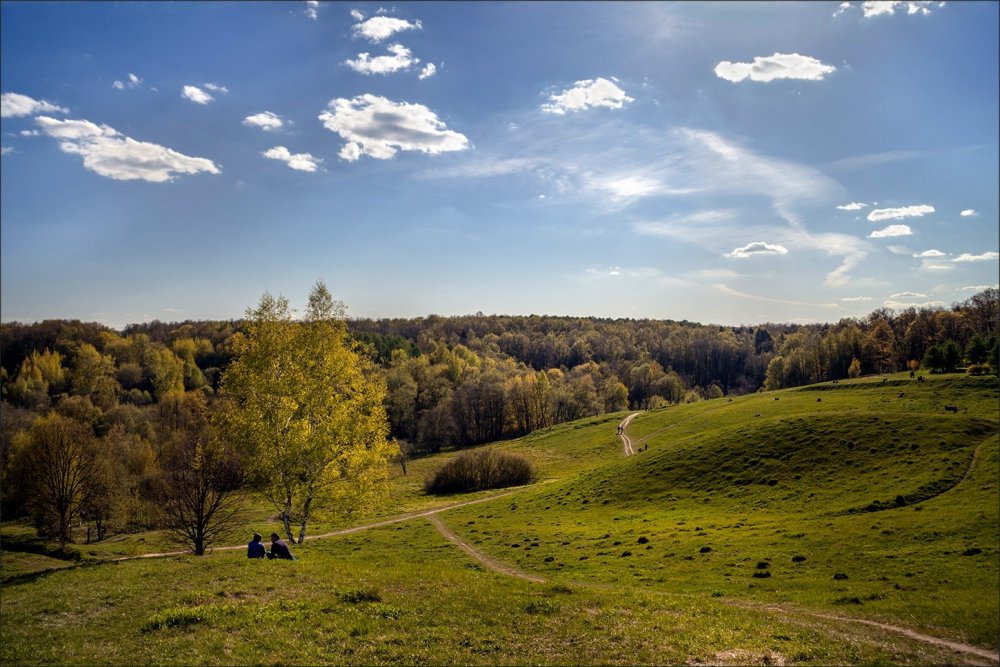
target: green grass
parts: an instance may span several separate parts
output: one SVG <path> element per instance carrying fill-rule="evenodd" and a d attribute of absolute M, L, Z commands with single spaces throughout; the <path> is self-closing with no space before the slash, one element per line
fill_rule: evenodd
<path fill-rule="evenodd" d="M 627 412 L 565 424 L 497 445 L 531 459 L 541 480 L 501 499 L 455 509 L 437 515 L 464 541 L 496 560 L 546 580 L 540 585 L 487 570 L 420 519 L 296 546 L 296 562 L 248 562 L 240 552 L 99 564 L 110 555 L 175 548 L 160 534 L 135 535 L 79 548 L 86 566 L 47 571 L 68 563 L 33 554 L 2 552 L 2 664 L 317 664 L 662 664 L 667 663 L 946 664 L 971 658 L 871 627 L 796 612 L 815 612 L 886 622 L 949 639 L 997 649 L 1000 584 L 1000 452 L 998 386 L 996 377 L 933 376 L 921 384 L 900 375 L 675 406 L 641 414 L 633 420 L 629 434 L 648 449 L 626 459 L 614 428 Z M 409 461 L 407 476 L 394 466 L 387 503 L 352 517 L 328 516 L 310 527 L 310 534 L 395 514 L 491 496 L 492 491 L 439 498 L 423 493 L 423 478 L 455 453 Z M 247 512 L 247 530 L 274 527 L 267 504 L 256 498 Z M 959 404 L 958 414 L 943 412 L 945 403 Z M 5 523 L 5 540 L 17 530 Z"/>

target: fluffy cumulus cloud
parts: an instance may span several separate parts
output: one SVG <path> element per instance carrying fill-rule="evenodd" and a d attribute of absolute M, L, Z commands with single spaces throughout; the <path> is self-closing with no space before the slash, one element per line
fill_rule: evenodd
<path fill-rule="evenodd" d="M 987 261 L 996 261 L 1000 258 L 1000 254 L 991 251 L 976 255 L 969 253 L 964 253 L 956 257 L 952 261 L 959 263 Z"/>
<path fill-rule="evenodd" d="M 423 80 L 435 75 L 437 70 L 436 66 L 432 63 L 428 63 L 420 72 L 418 76 L 419 80 Z"/>
<path fill-rule="evenodd" d="M 306 0 L 306 7 L 304 13 L 307 17 L 313 20 L 318 20 L 319 2 L 318 0 Z"/>
<path fill-rule="evenodd" d="M 346 60 L 345 64 L 360 73 L 368 75 L 373 74 L 388 74 L 408 69 L 421 61 L 413 57 L 411 51 L 401 44 L 392 44 L 387 49 L 391 55 L 386 55 L 371 57 L 369 53 L 360 53 L 355 60 Z"/>
<path fill-rule="evenodd" d="M 622 108 L 625 103 L 631 102 L 635 99 L 630 97 L 612 81 L 600 77 L 596 79 L 577 81 L 572 88 L 567 89 L 560 93 L 550 95 L 549 102 L 541 107 L 544 112 L 562 115 L 569 111 L 580 111 L 588 108 L 601 107 L 615 109 Z"/>
<path fill-rule="evenodd" d="M 945 256 L 946 254 L 936 249 L 930 249 L 913 255 L 917 258 L 936 258 Z"/>
<path fill-rule="evenodd" d="M 289 168 L 302 171 L 313 172 L 317 170 L 322 159 L 317 158 L 308 153 L 292 154 L 285 146 L 277 146 L 261 153 L 264 157 L 285 162 Z"/>
<path fill-rule="evenodd" d="M 844 205 L 840 205 L 835 208 L 847 211 L 854 211 L 859 210 L 868 206 L 868 204 L 859 202 L 854 202 Z"/>
<path fill-rule="evenodd" d="M 396 33 L 408 30 L 422 29 L 421 21 L 410 22 L 406 20 L 387 16 L 377 16 L 364 20 L 364 16 L 356 10 L 352 10 L 351 15 L 357 22 L 353 27 L 353 32 L 356 37 L 364 38 L 373 43 L 377 43 L 389 38 Z"/>
<path fill-rule="evenodd" d="M 784 246 L 759 241 L 750 243 L 742 247 L 735 249 L 728 253 L 724 256 L 736 258 L 746 258 L 759 255 L 780 255 L 787 254 L 788 250 Z"/>
<path fill-rule="evenodd" d="M 327 129 L 340 135 L 346 143 L 339 153 L 340 157 L 348 161 L 354 161 L 365 155 L 380 159 L 391 159 L 398 150 L 423 152 L 431 154 L 468 149 L 468 139 L 460 133 L 448 129 L 435 113 L 424 105 L 393 101 L 373 94 L 365 94 L 351 99 L 339 98 L 330 101 L 327 110 L 320 114 L 319 118 Z"/>
<path fill-rule="evenodd" d="M 197 104 L 205 105 L 215 100 L 215 98 L 211 95 L 200 88 L 192 85 L 184 85 L 182 91 L 181 96 Z"/>
<path fill-rule="evenodd" d="M 906 14 L 911 15 L 917 14 L 924 15 L 928 15 L 932 12 L 932 8 L 936 3 L 939 7 L 945 4 L 942 2 L 936 2 L 932 0 L 911 0 L 907 1 L 895 0 L 870 0 L 861 3 L 861 8 L 865 19 L 886 15 L 891 15 L 895 14 L 897 9 L 901 11 L 905 9 Z"/>
<path fill-rule="evenodd" d="M 28 96 L 19 93 L 7 92 L 0 95 L 0 117 L 18 117 L 43 113 L 68 113 L 68 109 L 56 105 L 44 100 L 36 100 Z"/>
<path fill-rule="evenodd" d="M 67 153 L 79 155 L 83 158 L 84 167 L 102 176 L 116 180 L 143 180 L 151 182 L 164 182 L 172 180 L 176 175 L 204 172 L 217 174 L 221 171 L 210 159 L 188 156 L 160 145 L 135 140 L 123 135 L 107 125 L 98 125 L 86 120 L 59 120 L 41 115 L 34 121 L 46 135 L 58 140 L 61 150 Z"/>
<path fill-rule="evenodd" d="M 770 56 L 757 56 L 752 63 L 745 63 L 725 61 L 719 62 L 713 71 L 719 77 L 732 82 L 739 82 L 747 79 L 758 82 L 768 82 L 778 79 L 822 80 L 825 76 L 837 70 L 834 66 L 825 64 L 815 58 L 794 53 L 790 54 L 775 53 Z"/>
<path fill-rule="evenodd" d="M 245 117 L 242 124 L 252 127 L 258 127 L 266 131 L 273 131 L 283 128 L 284 122 L 278 115 L 269 111 L 265 111 L 260 113 L 255 114 Z"/>
<path fill-rule="evenodd" d="M 902 224 L 894 224 L 877 231 L 872 232 L 867 238 L 888 238 L 912 235 L 912 230 L 908 225 Z"/>
<path fill-rule="evenodd" d="M 913 205 L 904 207 L 880 209 L 876 209 L 868 214 L 867 219 L 872 222 L 880 222 L 888 220 L 902 219 L 912 217 L 920 217 L 935 212 L 934 207 L 929 205 Z"/>
<path fill-rule="evenodd" d="M 962 211 L 961 211 L 960 215 L 963 217 L 967 217 L 976 216 L 979 214 L 973 209 L 966 209 Z"/>

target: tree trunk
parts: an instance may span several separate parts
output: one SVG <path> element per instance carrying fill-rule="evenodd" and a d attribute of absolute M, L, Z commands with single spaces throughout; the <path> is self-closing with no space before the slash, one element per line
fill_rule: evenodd
<path fill-rule="evenodd" d="M 300 529 L 298 544 L 301 544 L 304 540 L 306 532 L 306 527 L 310 514 L 312 498 L 311 495 L 306 498 L 303 509 L 303 516 Z"/>

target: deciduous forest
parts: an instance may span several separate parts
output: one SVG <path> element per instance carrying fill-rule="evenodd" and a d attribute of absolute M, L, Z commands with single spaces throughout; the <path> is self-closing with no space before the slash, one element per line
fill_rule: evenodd
<path fill-rule="evenodd" d="M 898 371 L 996 373 L 998 369 L 998 290 L 988 289 L 948 308 L 879 309 L 862 318 L 812 325 L 773 324 L 733 327 L 670 321 L 538 316 L 471 316 L 347 320 L 350 349 L 368 360 L 363 367 L 385 384 L 384 406 L 397 459 L 516 437 L 560 422 L 627 409 L 644 409 L 864 375 Z M 64 542 L 74 538 L 71 525 L 86 525 L 86 539 L 97 540 L 114 533 L 164 525 L 163 494 L 183 481 L 183 461 L 207 454 L 186 449 L 225 402 L 224 379 L 248 326 L 248 321 L 200 321 L 135 323 L 119 331 L 91 322 L 49 320 L 36 324 L 6 323 L 0 326 L 2 399 L 0 447 L 4 517 L 31 516 L 42 534 Z M 240 462 L 235 454 L 215 471 L 218 481 L 195 480 L 224 496 L 239 484 Z M 72 488 L 47 488 L 41 471 L 61 466 L 73 474 Z"/>

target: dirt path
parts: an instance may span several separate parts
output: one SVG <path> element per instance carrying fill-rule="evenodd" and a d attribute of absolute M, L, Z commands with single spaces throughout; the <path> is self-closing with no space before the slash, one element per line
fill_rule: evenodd
<path fill-rule="evenodd" d="M 431 509 L 402 514 L 379 522 L 340 529 L 316 535 L 306 536 L 304 540 L 309 541 L 343 535 L 386 526 L 422 517 L 428 517 L 438 513 L 474 504 L 491 501 L 511 495 L 516 492 L 512 490 L 506 492 L 486 497 Z M 121 557 L 109 560 L 113 562 L 146 558 L 155 558 L 190 555 L 190 550 L 162 552 Z M 245 544 L 226 546 L 209 548 L 207 552 L 242 550 L 247 548 Z"/>
<path fill-rule="evenodd" d="M 634 455 L 635 451 L 630 436 L 625 432 L 629 424 L 639 413 L 637 412 L 631 414 L 622 421 L 619 426 L 619 437 L 622 439 L 624 455 L 629 456 Z"/>
<path fill-rule="evenodd" d="M 449 529 L 439 517 L 433 514 L 427 516 L 428 521 L 447 539 L 456 545 L 473 558 L 495 572 L 523 579 L 537 583 L 545 583 L 545 579 L 532 575 L 527 574 L 509 565 L 493 559 L 472 547 L 465 542 Z"/>

